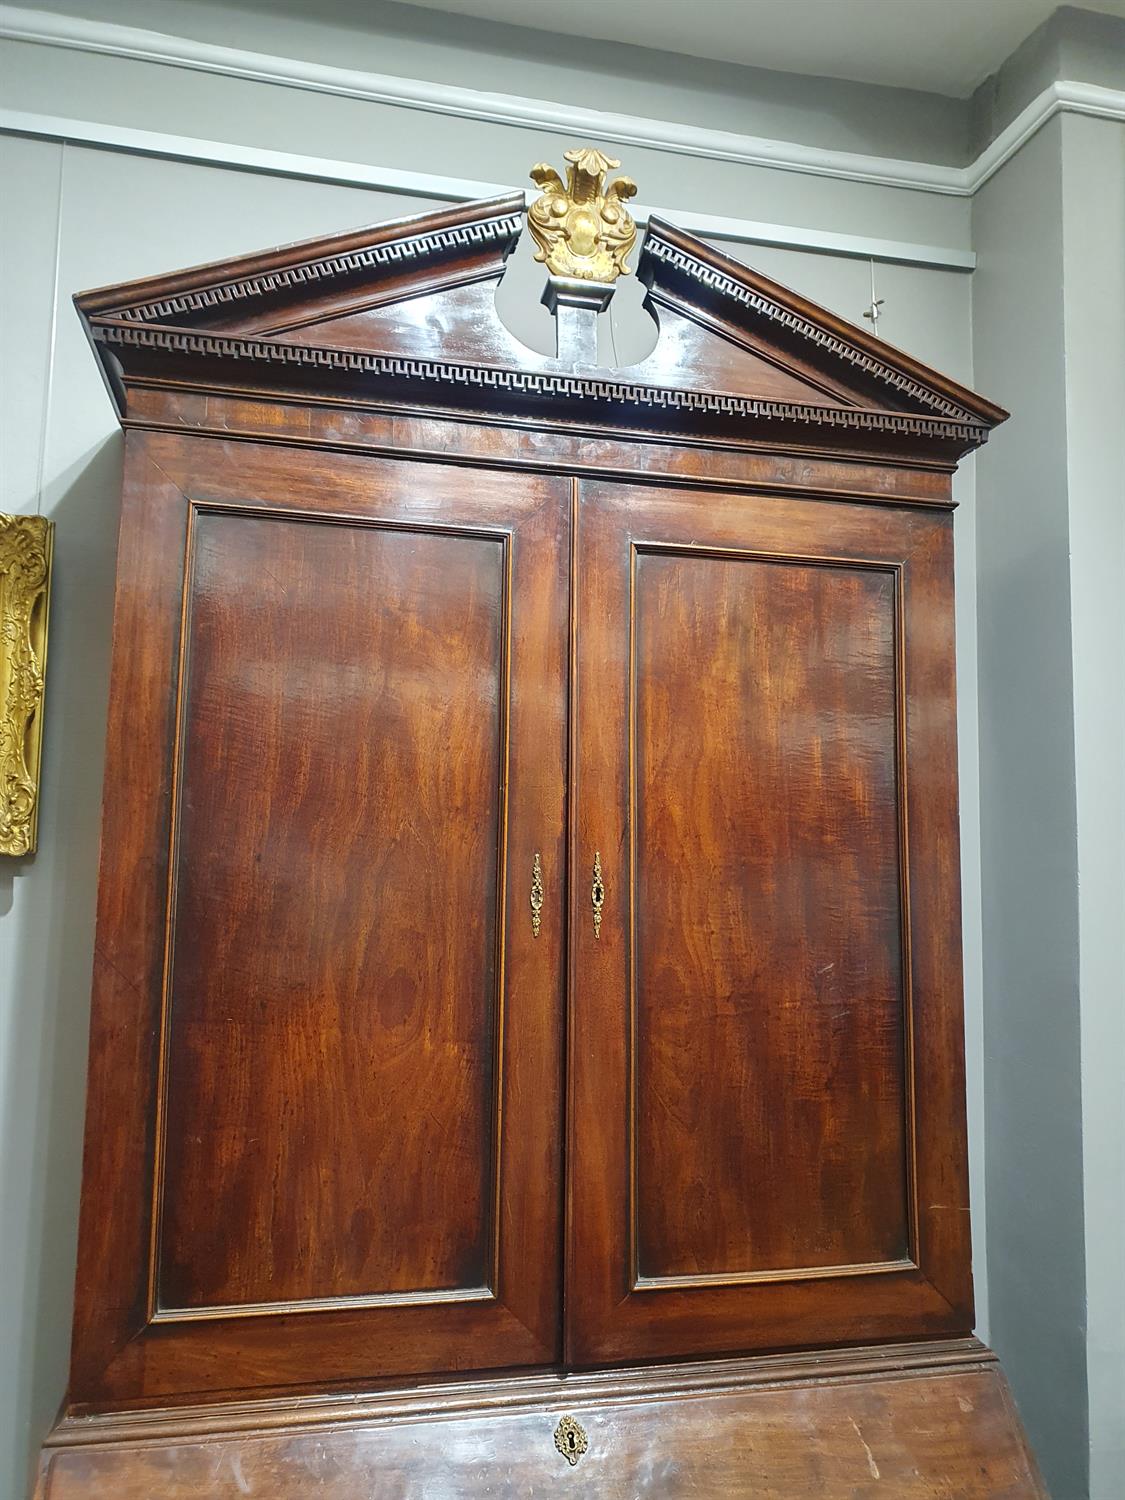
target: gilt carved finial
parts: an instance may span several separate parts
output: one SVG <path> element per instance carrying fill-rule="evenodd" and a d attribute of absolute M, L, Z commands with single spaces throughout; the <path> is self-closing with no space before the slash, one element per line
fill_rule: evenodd
<path fill-rule="evenodd" d="M 564 156 L 569 165 L 566 184 L 547 162 L 532 167 L 529 177 L 544 190 L 528 209 L 528 227 L 537 244 L 535 259 L 544 263 L 553 276 L 608 283 L 631 271 L 625 260 L 636 239 L 636 223 L 622 202 L 636 195 L 636 184 L 627 176 L 616 177 L 605 187 L 606 174 L 621 164 L 592 146 L 565 151 Z"/>

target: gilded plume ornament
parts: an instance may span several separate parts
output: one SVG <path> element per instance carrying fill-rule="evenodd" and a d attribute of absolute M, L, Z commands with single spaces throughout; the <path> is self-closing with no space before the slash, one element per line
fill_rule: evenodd
<path fill-rule="evenodd" d="M 33 852 L 36 844 L 48 599 L 54 524 L 37 515 L 0 515 L 0 854 L 19 856 Z"/>
<path fill-rule="evenodd" d="M 545 263 L 552 276 L 605 283 L 611 283 L 631 270 L 624 260 L 636 241 L 636 223 L 622 202 L 636 195 L 636 185 L 628 176 L 619 176 L 604 187 L 606 175 L 621 164 L 592 147 L 570 149 L 563 154 L 569 165 L 566 185 L 551 165 L 541 162 L 531 169 L 530 178 L 544 190 L 528 209 L 528 227 L 537 245 L 535 260 Z"/>

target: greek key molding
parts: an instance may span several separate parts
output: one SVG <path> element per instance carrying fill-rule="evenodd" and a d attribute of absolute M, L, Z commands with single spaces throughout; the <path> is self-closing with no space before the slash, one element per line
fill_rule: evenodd
<path fill-rule="evenodd" d="M 92 336 L 99 343 L 223 359 L 318 367 L 433 385 L 452 384 L 538 397 L 558 397 L 749 419 L 759 419 L 942 439 L 974 447 L 984 442 L 988 431 L 981 423 L 910 414 L 773 401 L 722 393 L 652 386 L 545 371 L 531 371 L 448 363 L 437 360 L 378 354 L 365 351 L 296 345 L 243 336 L 233 336 L 142 325 L 94 322 Z"/>
<path fill-rule="evenodd" d="M 316 281 L 346 276 L 358 271 L 412 261 L 452 250 L 514 238 L 522 228 L 522 214 L 515 213 L 373 246 L 187 292 L 165 300 L 127 306 L 114 310 L 110 315 L 139 323 L 162 321 L 180 314 L 235 302 Z"/>
<path fill-rule="evenodd" d="M 869 353 L 698 260 L 650 232 L 645 245 L 645 254 L 670 265 L 713 290 L 766 317 L 889 385 L 904 394 L 956 421 L 973 421 L 971 414 L 910 377 L 894 369 Z"/>

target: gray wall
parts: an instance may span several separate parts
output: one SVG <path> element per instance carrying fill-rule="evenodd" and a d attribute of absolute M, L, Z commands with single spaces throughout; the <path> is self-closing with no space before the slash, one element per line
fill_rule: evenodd
<path fill-rule="evenodd" d="M 305 0 L 72 0 L 48 0 L 43 9 L 98 18 L 240 48 L 539 99 L 554 100 L 846 150 L 953 163 L 966 159 L 968 120 L 960 102 L 937 94 L 867 86 L 835 79 L 801 77 L 565 34 L 565 12 L 557 12 L 555 34 L 448 14 L 439 14 L 381 0 L 321 0 L 313 7 Z"/>
<path fill-rule="evenodd" d="M 969 153 L 977 154 L 1010 121 L 1043 90 L 1060 78 L 1119 90 L 1125 87 L 1125 18 L 1064 6 L 1033 32 L 1005 63 L 973 93 L 970 108 Z"/>
<path fill-rule="evenodd" d="M 1125 1093 L 1121 1078 L 1125 1053 L 1125 127 L 1075 116 L 1063 122 L 1064 286 L 1072 663 L 1077 831 L 1079 965 L 1090 1461 L 1090 1490 L 1097 1500 L 1111 1500 L 1125 1492 Z"/>
<path fill-rule="evenodd" d="M 989 499 L 978 516 L 977 560 L 984 963 L 988 1232 L 991 1334 L 1011 1379 L 1056 1497 L 1085 1494 L 1086 1445 L 1081 1100 L 1078 971 L 1077 869 L 1067 493 L 1066 395 L 1062 306 L 1061 121 L 1055 120 L 978 193 L 973 209 L 978 262 L 974 300 L 974 357 L 977 382 L 1013 410 L 1012 420 L 978 457 L 978 483 Z"/>
<path fill-rule="evenodd" d="M 979 263 L 974 286 L 974 361 L 978 381 L 1016 414 L 979 459 L 978 590 L 984 947 L 988 1242 L 991 1331 L 1057 1500 L 1116 1500 L 1125 1490 L 1125 1207 L 1125 1106 L 1120 1074 L 1125 1051 L 1125 164 L 1125 129 L 1115 123 L 1070 116 L 1051 122 L 975 196 L 973 232 Z"/>

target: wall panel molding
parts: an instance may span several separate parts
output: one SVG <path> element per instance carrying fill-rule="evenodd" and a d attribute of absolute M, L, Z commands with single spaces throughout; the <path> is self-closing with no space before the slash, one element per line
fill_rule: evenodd
<path fill-rule="evenodd" d="M 70 17 L 19 7 L 5 7 L 0 20 L 0 37 L 89 53 L 162 64 L 254 82 L 279 84 L 304 90 L 469 119 L 575 135 L 591 134 L 600 140 L 749 165 L 763 166 L 941 192 L 948 191 L 959 169 L 921 162 L 904 162 L 643 117 L 405 77 L 361 71 L 245 50 L 118 24 Z"/>
<path fill-rule="evenodd" d="M 1069 112 L 1125 121 L 1125 92 L 1063 79 L 1043 89 L 970 165 L 961 167 L 840 151 L 702 127 L 390 75 L 372 73 L 250 51 L 113 23 L 69 17 L 22 7 L 5 7 L 0 14 L 0 38 L 183 68 L 223 76 L 482 121 L 574 135 L 591 135 L 603 141 L 651 148 L 677 154 L 956 196 L 970 196 L 1055 114 Z"/>
<path fill-rule="evenodd" d="M 0 108 L 0 132 L 121 152 L 334 184 L 387 191 L 451 204 L 512 193 L 512 185 L 356 162 L 349 162 L 78 119 Z M 641 225 L 654 212 L 683 229 L 711 240 L 766 245 L 860 259 L 969 271 L 976 265 L 973 252 L 963 249 L 853 235 L 815 228 L 775 224 L 664 206 L 630 205 L 633 215 Z M 524 191 L 528 202 L 539 195 L 536 188 Z"/>

